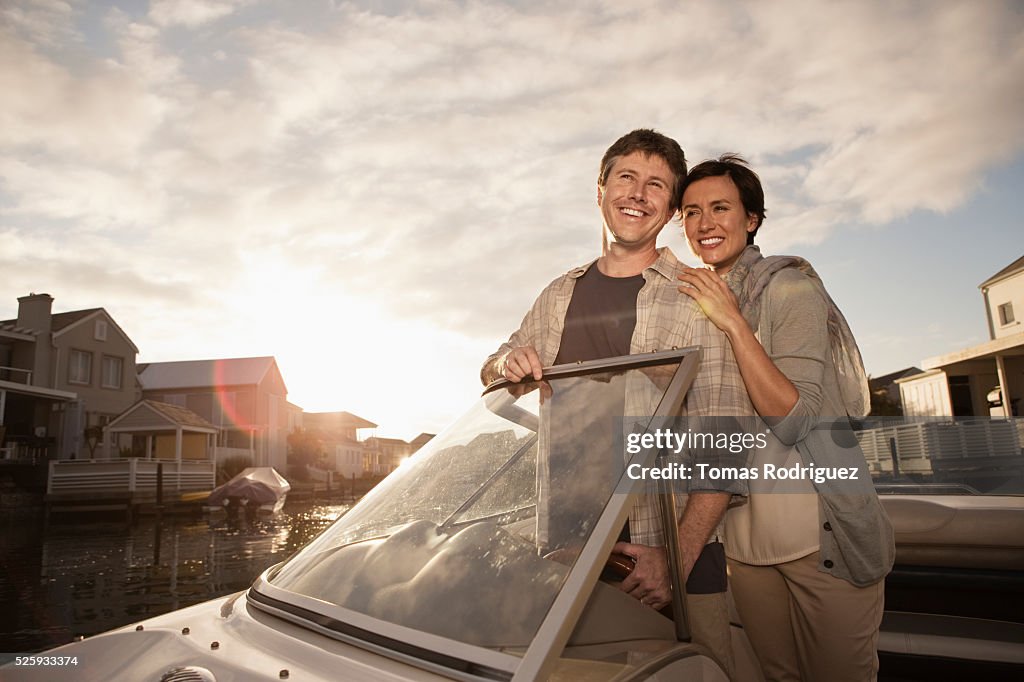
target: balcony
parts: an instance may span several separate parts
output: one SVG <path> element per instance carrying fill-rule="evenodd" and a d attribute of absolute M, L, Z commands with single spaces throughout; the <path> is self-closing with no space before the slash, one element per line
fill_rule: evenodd
<path fill-rule="evenodd" d="M 0 381 L 5 381 L 19 384 L 28 385 L 32 385 L 32 371 L 20 368 L 4 366 L 0 366 Z"/>

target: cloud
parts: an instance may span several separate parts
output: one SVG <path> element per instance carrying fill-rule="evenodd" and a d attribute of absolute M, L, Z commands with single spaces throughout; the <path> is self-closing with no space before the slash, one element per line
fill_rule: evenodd
<path fill-rule="evenodd" d="M 159 99 L 144 90 L 133 76 L 120 67 L 99 61 L 74 72 L 67 66 L 56 62 L 20 37 L 0 32 L 0 87 L 5 91 L 4 106 L 0 108 L 0 153 L 25 159 L 31 156 L 34 163 L 66 163 L 66 157 L 59 160 L 45 158 L 49 153 L 79 157 L 91 164 L 134 158 L 139 148 L 158 126 L 162 114 Z"/>
<path fill-rule="evenodd" d="M 96 282 L 93 306 L 112 293 L 99 273 L 112 271 L 160 306 L 171 289 L 211 307 L 210 319 L 232 317 L 251 282 L 252 253 L 273 252 L 275 290 L 322 301 L 360 300 L 387 320 L 413 320 L 473 339 L 499 339 L 512 330 L 539 289 L 562 271 L 597 255 L 600 224 L 594 193 L 598 160 L 612 140 L 633 127 L 652 126 L 681 140 L 692 162 L 730 150 L 745 154 L 767 183 L 769 220 L 759 239 L 773 250 L 825 243 L 833 229 L 885 223 L 918 211 L 952 211 L 974 195 L 990 169 L 1019 156 L 1024 145 L 1024 109 L 1019 86 L 1024 67 L 1024 18 L 1012 2 L 677 3 L 657 1 L 592 3 L 586 10 L 546 3 L 428 2 L 397 11 L 402 3 L 315 5 L 268 1 L 252 12 L 245 2 L 152 2 L 147 14 L 112 8 L 86 27 L 80 7 L 61 3 L 4 5 L 0 28 L 0 239 L 33 234 L 27 260 L 52 279 L 53 295 Z M 139 304 L 140 328 L 159 319 Z M 74 247 L 82 273 L 64 254 Z"/>
<path fill-rule="evenodd" d="M 24 34 L 33 42 L 42 46 L 53 47 L 66 40 L 77 41 L 78 35 L 73 26 L 75 17 L 74 2 L 63 2 L 59 0 L 6 0 L 0 7 L 0 24 L 7 32 Z"/>
<path fill-rule="evenodd" d="M 227 16 L 236 11 L 239 7 L 249 4 L 246 0 L 237 1 L 223 0 L 154 0 L 150 4 L 149 18 L 158 26 L 162 27 L 179 26 L 194 28 Z"/>

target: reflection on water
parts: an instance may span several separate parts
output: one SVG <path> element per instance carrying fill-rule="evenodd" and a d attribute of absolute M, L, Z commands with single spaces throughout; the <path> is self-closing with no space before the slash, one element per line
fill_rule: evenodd
<path fill-rule="evenodd" d="M 146 516 L 133 526 L 104 520 L 53 523 L 46 529 L 41 518 L 16 514 L 0 516 L 0 652 L 32 652 L 67 643 L 77 635 L 91 635 L 244 589 L 265 569 L 287 558 L 344 513 L 346 506 L 291 504 L 275 517 L 261 517 L 253 521 L 230 521 L 222 515 L 202 518 L 165 517 L 161 523 Z"/>

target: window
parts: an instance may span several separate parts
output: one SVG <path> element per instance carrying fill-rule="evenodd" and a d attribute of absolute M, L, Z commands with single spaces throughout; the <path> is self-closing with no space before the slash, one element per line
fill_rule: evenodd
<path fill-rule="evenodd" d="M 119 357 L 109 356 L 103 356 L 102 375 L 101 385 L 105 388 L 121 389 L 122 385 L 123 363 L 123 359 Z"/>
<path fill-rule="evenodd" d="M 1005 326 L 1015 322 L 1013 307 L 1011 301 L 998 306 L 998 311 L 1000 324 Z"/>
<path fill-rule="evenodd" d="M 75 384 L 85 384 L 87 385 L 91 383 L 91 374 L 92 354 L 84 351 L 72 349 L 70 353 L 68 372 L 68 382 Z"/>
<path fill-rule="evenodd" d="M 94 327 L 94 337 L 96 340 L 105 341 L 107 338 L 107 322 L 104 320 L 96 320 Z"/>

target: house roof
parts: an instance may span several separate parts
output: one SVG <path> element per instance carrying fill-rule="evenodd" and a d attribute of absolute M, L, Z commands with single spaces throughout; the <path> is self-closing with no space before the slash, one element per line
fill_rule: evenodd
<path fill-rule="evenodd" d="M 34 331 L 16 327 L 17 319 L 0 320 L 0 329 L 19 329 L 24 332 L 29 333 L 36 333 Z"/>
<path fill-rule="evenodd" d="M 437 434 L 422 432 L 412 440 L 409 444 L 416 445 L 420 445 L 424 444 L 434 438 Z"/>
<path fill-rule="evenodd" d="M 168 419 L 184 426 L 194 426 L 212 428 L 216 428 L 214 425 L 196 413 L 184 407 L 164 402 L 149 400 L 144 400 L 144 402 L 155 411 L 167 417 Z"/>
<path fill-rule="evenodd" d="M 979 287 L 983 289 L 998 281 L 1016 273 L 1024 271 L 1024 256 L 1022 256 L 980 284 Z"/>
<path fill-rule="evenodd" d="M 66 331 L 78 323 L 84 321 L 89 318 L 100 314 L 105 315 L 114 328 L 128 343 L 137 354 L 138 348 L 130 338 L 103 307 L 87 309 L 51 314 L 51 330 L 55 337 Z M 13 319 L 0 321 L 0 331 L 4 331 L 36 336 L 40 333 L 36 330 L 31 330 L 17 327 L 17 318 Z"/>
<path fill-rule="evenodd" d="M 872 390 L 886 387 L 899 379 L 909 376 L 920 374 L 922 370 L 916 367 L 910 367 L 875 378 L 869 379 L 869 385 Z"/>
<path fill-rule="evenodd" d="M 266 357 L 234 358 L 147 363 L 138 365 L 139 380 L 144 390 L 159 390 L 224 386 L 258 385 L 271 371 L 277 371 L 276 362 L 273 356 Z"/>
<path fill-rule="evenodd" d="M 9 393 L 14 393 L 62 401 L 72 401 L 77 399 L 78 395 L 73 392 L 47 388 L 14 382 L 12 381 L 0 380 L 0 392 L 5 391 Z"/>
<path fill-rule="evenodd" d="M 196 413 L 184 407 L 163 402 L 145 399 L 136 403 L 110 422 L 108 429 L 118 430 L 117 426 L 128 419 L 130 415 L 138 413 L 146 413 L 156 421 L 168 426 L 181 426 L 186 428 L 214 432 L 219 429 Z"/>
<path fill-rule="evenodd" d="M 17 327 L 13 321 L 0 321 L 0 336 L 7 338 L 12 338 L 17 340 L 30 341 L 34 342 L 38 332 L 34 330 Z"/>
<path fill-rule="evenodd" d="M 410 444 L 401 439 L 396 438 L 382 437 L 372 437 L 367 439 L 367 443 L 371 442 L 377 443 L 383 445 L 406 445 Z"/>
<path fill-rule="evenodd" d="M 1024 357 L 1024 332 L 1019 333 L 991 340 L 975 346 L 943 355 L 926 359 L 922 362 L 926 370 L 939 369 L 946 371 L 954 370 L 957 364 L 968 360 L 993 359 L 998 355 L 1005 357 Z"/>
<path fill-rule="evenodd" d="M 53 314 L 51 318 L 52 322 L 52 331 L 57 332 L 93 314 L 103 310 L 103 308 L 94 308 L 90 309 L 80 310 Z"/>
<path fill-rule="evenodd" d="M 346 411 L 341 411 L 337 412 L 305 412 L 303 417 L 304 423 L 309 419 L 308 426 L 322 427 L 326 425 L 338 428 L 343 427 L 349 427 L 357 429 L 368 428 L 375 428 L 379 425 Z"/>
<path fill-rule="evenodd" d="M 134 352 L 138 353 L 139 349 L 108 312 L 102 307 L 78 311 L 73 311 L 52 315 L 51 321 L 52 329 L 55 338 L 70 330 L 77 325 L 100 315 L 105 316 L 114 329 L 132 348 Z"/>

